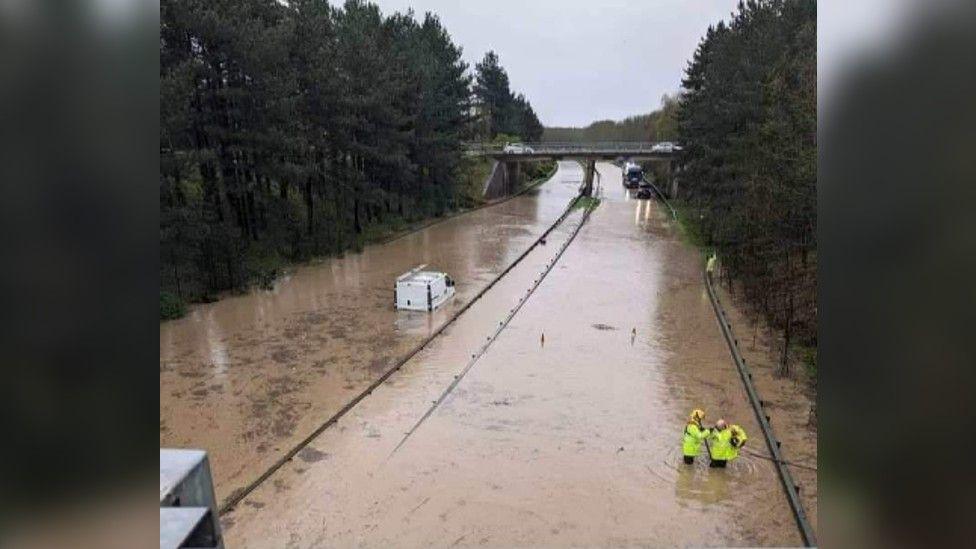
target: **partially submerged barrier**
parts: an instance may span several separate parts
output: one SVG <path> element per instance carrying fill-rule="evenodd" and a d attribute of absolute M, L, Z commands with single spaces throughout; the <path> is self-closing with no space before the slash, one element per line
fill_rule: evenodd
<path fill-rule="evenodd" d="M 764 409 L 764 401 L 760 399 L 752 381 L 752 376 L 738 348 L 738 342 L 731 331 L 731 325 L 720 303 L 707 272 L 703 269 L 703 277 L 712 306 L 740 377 L 744 385 L 751 405 L 758 421 L 771 454 L 770 460 L 776 468 L 805 546 L 817 546 L 816 536 L 799 499 L 799 490 L 787 468 L 788 461 L 784 460 L 780 451 L 780 441 L 776 438 Z M 677 220 L 676 212 L 659 189 L 648 181 L 662 203 L 670 210 L 673 219 Z M 810 466 L 796 465 L 808 468 Z"/>
<path fill-rule="evenodd" d="M 433 413 L 443 402 L 480 358 L 485 354 L 490 346 L 507 326 L 554 267 L 559 259 L 574 240 L 595 207 L 592 203 L 587 206 L 579 223 L 557 252 L 551 261 L 547 261 L 545 268 L 535 280 L 526 293 L 498 325 L 494 331 L 471 357 L 459 374 L 455 375 L 453 380 L 427 411 L 404 436 L 391 452 L 388 458 L 392 456 Z M 580 197 L 571 204 L 570 210 L 577 204 Z M 561 220 L 567 216 L 565 212 Z"/>
<path fill-rule="evenodd" d="M 455 321 L 517 265 L 557 227 L 566 219 L 580 199 L 579 194 L 570 202 L 565 210 L 556 221 L 541 234 L 526 250 L 476 294 L 460 309 L 452 315 L 439 327 L 402 357 L 379 377 L 371 383 L 337 412 L 327 419 L 302 440 L 294 446 L 257 478 L 246 486 L 237 490 L 225 499 L 219 509 L 219 516 L 228 512 L 289 461 L 323 432 L 338 421 L 418 353 Z"/>
<path fill-rule="evenodd" d="M 752 381 L 752 376 L 738 348 L 738 343 L 731 331 L 731 326 L 714 290 L 711 279 L 703 269 L 704 279 L 710 300 L 735 364 L 746 390 L 748 397 L 762 430 L 775 467 L 778 472 L 804 542 L 805 546 L 815 546 L 817 543 L 814 531 L 808 520 L 799 498 L 798 489 L 780 452 L 780 441 L 776 438 L 769 421 L 769 417 L 764 412 L 764 402 L 760 399 Z"/>

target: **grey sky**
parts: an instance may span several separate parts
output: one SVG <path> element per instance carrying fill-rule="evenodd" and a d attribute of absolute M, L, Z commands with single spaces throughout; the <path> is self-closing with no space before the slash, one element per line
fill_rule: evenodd
<path fill-rule="evenodd" d="M 426 10 L 437 13 L 457 44 L 463 47 L 465 60 L 473 66 L 489 49 L 493 49 L 508 72 L 513 90 L 524 93 L 546 126 L 584 125 L 599 119 L 616 119 L 649 112 L 659 106 L 661 95 L 679 90 L 684 68 L 708 25 L 728 18 L 738 0 L 374 0 L 385 14 L 413 8 L 420 18 Z"/>

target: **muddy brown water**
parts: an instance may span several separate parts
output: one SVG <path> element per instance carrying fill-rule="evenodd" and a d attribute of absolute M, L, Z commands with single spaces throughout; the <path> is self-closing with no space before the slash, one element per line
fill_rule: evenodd
<path fill-rule="evenodd" d="M 562 163 L 553 178 L 536 189 L 503 203 L 446 220 L 383 245 L 368 246 L 363 252 L 299 268 L 269 291 L 259 291 L 193 307 L 186 318 L 160 324 L 160 447 L 190 447 L 208 450 L 219 501 L 251 482 L 443 323 L 527 249 L 531 243 L 560 216 L 579 188 L 581 171 L 576 163 Z M 457 281 L 457 295 L 434 314 L 393 311 L 393 282 L 398 275 L 423 262 L 448 273 Z"/>
<path fill-rule="evenodd" d="M 396 452 L 396 445 L 450 383 L 506 314 L 520 302 L 582 215 L 574 214 L 456 322 L 388 380 L 222 518 L 229 547 L 418 546 L 798 545 L 801 541 L 772 464 L 745 455 L 724 470 L 709 469 L 701 458 L 692 466 L 682 464 L 679 445 L 685 417 L 693 406 L 706 409 L 708 424 L 720 416 L 742 425 L 759 451 L 762 437 L 702 286 L 698 254 L 681 243 L 660 208 L 654 202 L 634 200 L 620 185 L 620 171 L 610 164 L 600 164 L 602 202 L 548 276 L 445 401 Z M 244 456 L 225 460 L 249 467 Z M 295 398 L 282 391 L 278 400 Z M 247 442 L 235 446 L 248 452 Z"/>

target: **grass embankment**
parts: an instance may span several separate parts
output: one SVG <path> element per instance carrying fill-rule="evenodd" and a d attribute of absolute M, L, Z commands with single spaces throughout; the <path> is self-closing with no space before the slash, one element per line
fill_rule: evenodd
<path fill-rule="evenodd" d="M 527 163 L 523 164 L 523 175 L 524 179 L 523 190 L 536 186 L 550 179 L 556 171 L 558 166 L 557 162 L 552 160 L 546 160 L 544 161 Z"/>
<path fill-rule="evenodd" d="M 592 210 L 599 206 L 601 199 L 594 197 L 586 196 L 582 196 L 574 203 L 573 208 L 574 210 L 579 209 L 588 209 Z"/>
<path fill-rule="evenodd" d="M 707 253 L 707 248 L 706 241 L 702 233 L 697 214 L 691 206 L 681 201 L 672 199 L 668 201 L 674 210 L 677 220 L 677 225 L 680 236 L 683 242 L 700 250 L 703 256 Z"/>

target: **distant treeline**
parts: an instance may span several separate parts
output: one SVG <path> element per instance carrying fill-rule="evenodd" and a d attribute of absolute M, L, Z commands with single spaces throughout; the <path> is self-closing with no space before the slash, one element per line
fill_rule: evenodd
<path fill-rule="evenodd" d="M 632 116 L 620 121 L 604 120 L 594 122 L 585 127 L 546 127 L 542 137 L 542 141 L 555 142 L 629 141 L 674 141 L 677 135 L 676 114 L 678 106 L 678 98 L 666 94 L 662 99 L 660 108 L 648 114 Z"/>
<path fill-rule="evenodd" d="M 694 54 L 683 81 L 685 90 L 678 110 L 679 140 L 684 147 L 678 197 L 690 206 L 706 244 L 717 249 L 727 282 L 736 281 L 745 298 L 784 336 L 783 365 L 793 343 L 814 347 L 817 339 L 817 247 L 816 0 L 755 0 L 741 3 L 730 21 L 709 28 Z"/>
<path fill-rule="evenodd" d="M 507 76 L 493 53 L 488 53 L 472 79 L 457 47 L 436 16 L 428 14 L 419 23 L 411 13 L 384 16 L 374 4 L 350 0 L 339 9 L 322 0 L 162 0 L 160 8 L 160 233 L 161 291 L 181 299 L 196 299 L 273 277 L 279 264 L 360 246 L 367 235 L 475 202 L 465 185 L 466 161 L 460 151 L 463 140 L 491 139 L 499 130 L 534 139 L 542 130 L 528 100 L 509 91 Z M 170 309 L 180 310 L 169 295 Z"/>

